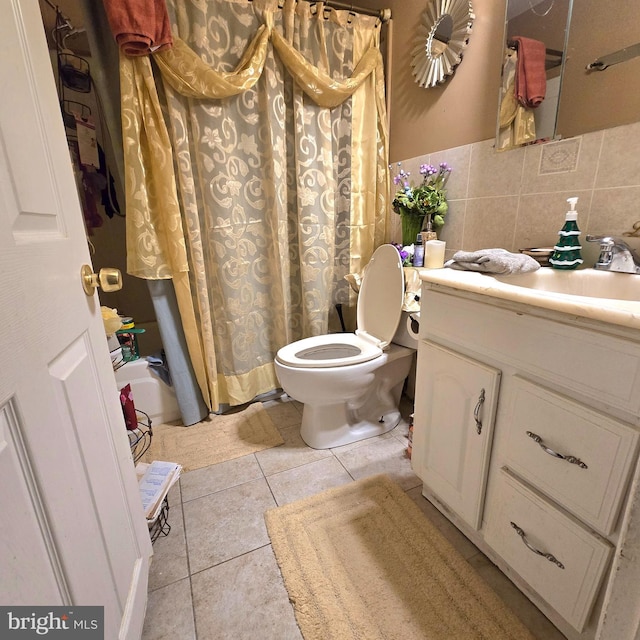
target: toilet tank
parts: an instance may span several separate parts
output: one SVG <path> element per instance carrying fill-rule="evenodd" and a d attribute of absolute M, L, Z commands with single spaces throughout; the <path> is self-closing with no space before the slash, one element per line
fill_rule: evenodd
<path fill-rule="evenodd" d="M 415 320 L 412 322 L 411 316 L 417 314 L 414 312 L 402 311 L 400 322 L 392 340 L 393 343 L 418 350 L 418 324 Z"/>

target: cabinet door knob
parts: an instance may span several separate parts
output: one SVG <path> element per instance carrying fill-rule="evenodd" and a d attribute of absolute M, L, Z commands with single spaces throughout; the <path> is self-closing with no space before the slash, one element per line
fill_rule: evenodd
<path fill-rule="evenodd" d="M 549 561 L 557 565 L 560 569 L 564 569 L 565 567 L 560 561 L 555 558 L 552 554 L 541 551 L 535 547 L 527 540 L 525 532 L 514 522 L 510 522 L 512 527 L 521 538 L 526 547 L 536 554 L 541 556 L 545 558 Z"/>
<path fill-rule="evenodd" d="M 479 436 L 482 431 L 482 421 L 480 418 L 480 411 L 485 400 L 485 390 L 486 389 L 482 388 L 476 405 L 474 411 L 474 418 L 476 425 L 476 429 Z"/>
<path fill-rule="evenodd" d="M 566 461 L 572 464 L 574 464 L 583 469 L 587 469 L 589 467 L 578 458 L 574 456 L 561 454 L 547 447 L 544 443 L 541 437 L 531 431 L 527 431 L 526 434 L 531 438 L 548 454 L 552 456 Z"/>

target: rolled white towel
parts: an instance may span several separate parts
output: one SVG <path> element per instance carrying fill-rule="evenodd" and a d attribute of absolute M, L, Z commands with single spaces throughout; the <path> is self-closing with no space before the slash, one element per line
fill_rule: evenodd
<path fill-rule="evenodd" d="M 524 254 L 512 253 L 502 248 L 493 248 L 471 252 L 457 251 L 450 260 L 445 263 L 445 267 L 461 270 L 500 274 L 516 274 L 534 271 L 540 268 L 540 264 L 533 258 Z"/>

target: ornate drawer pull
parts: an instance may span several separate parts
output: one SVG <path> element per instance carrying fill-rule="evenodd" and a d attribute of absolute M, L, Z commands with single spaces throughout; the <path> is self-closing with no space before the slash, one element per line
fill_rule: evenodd
<path fill-rule="evenodd" d="M 542 556 L 551 562 L 557 565 L 560 569 L 564 569 L 566 567 L 550 553 L 545 553 L 537 549 L 528 542 L 525 532 L 517 525 L 513 522 L 510 522 L 512 527 L 521 538 L 526 547 L 538 555 Z"/>
<path fill-rule="evenodd" d="M 546 446 L 543 441 L 541 437 L 534 433 L 527 430 L 526 434 L 531 438 L 547 453 L 552 456 L 566 461 L 572 464 L 574 464 L 583 469 L 587 469 L 589 467 L 578 458 L 574 456 L 570 455 L 564 455 L 554 451 Z"/>
<path fill-rule="evenodd" d="M 485 399 L 485 390 L 486 389 L 482 388 L 480 393 L 479 398 L 474 410 L 474 418 L 475 420 L 477 433 L 480 435 L 483 427 L 482 422 L 479 416 L 481 408 L 484 403 Z"/>

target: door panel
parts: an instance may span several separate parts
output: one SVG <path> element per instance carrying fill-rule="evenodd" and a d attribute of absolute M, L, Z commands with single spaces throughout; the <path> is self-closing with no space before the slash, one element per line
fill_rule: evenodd
<path fill-rule="evenodd" d="M 0 601 L 5 605 L 20 604 L 28 601 L 36 605 L 44 605 L 61 601 L 66 595 L 66 587 L 54 549 L 50 528 L 42 504 L 42 500 L 34 478 L 22 435 L 23 427 L 17 413 L 14 401 L 10 399 L 0 409 L 0 484 L 3 488 L 3 493 L 12 497 L 13 508 L 9 505 L 3 505 L 4 516 L 0 521 L 0 544 L 2 557 L 12 557 L 16 565 L 23 569 L 18 573 L 11 573 L 0 581 Z M 36 582 L 30 578 L 36 574 L 40 577 Z"/>

